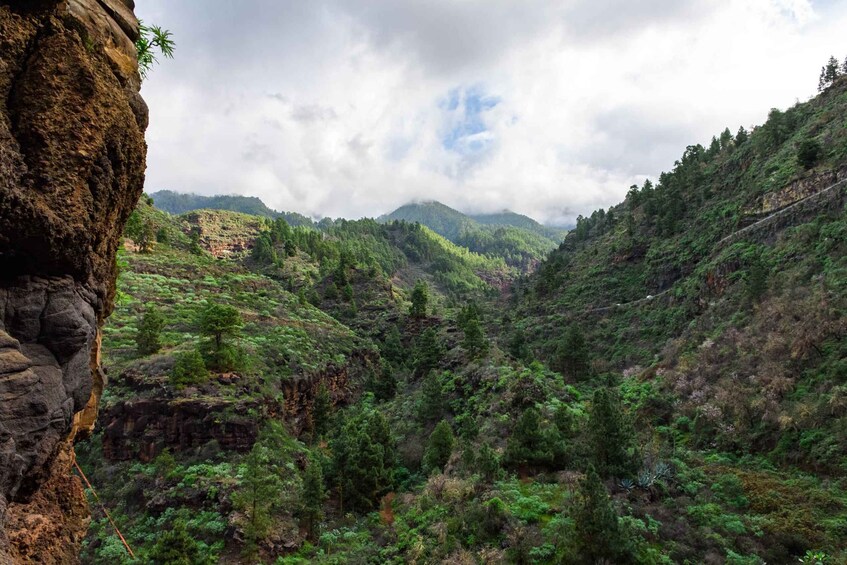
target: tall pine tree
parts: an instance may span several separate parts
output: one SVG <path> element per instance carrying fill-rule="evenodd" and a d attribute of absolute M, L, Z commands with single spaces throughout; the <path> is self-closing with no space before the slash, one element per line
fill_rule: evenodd
<path fill-rule="evenodd" d="M 316 393 L 312 411 L 312 424 L 313 434 L 315 439 L 322 437 L 328 432 L 332 409 L 332 400 L 329 392 L 324 382 L 321 382 Z"/>
<path fill-rule="evenodd" d="M 596 563 L 606 559 L 613 563 L 625 563 L 625 538 L 621 531 L 616 513 L 605 487 L 593 466 L 590 466 L 584 478 L 580 481 L 578 504 L 574 516 L 577 552 L 584 563 Z"/>
<path fill-rule="evenodd" d="M 546 434 L 540 412 L 534 407 L 528 407 L 521 415 L 516 422 L 506 447 L 505 458 L 508 464 L 518 467 L 535 467 L 548 465 L 553 461 L 553 455 L 548 434 Z"/>
<path fill-rule="evenodd" d="M 637 470 L 635 455 L 633 431 L 625 416 L 620 402 L 616 394 L 605 388 L 600 388 L 595 391 L 589 413 L 588 432 L 591 449 L 591 458 L 599 473 L 604 476 L 625 477 L 632 474 Z"/>
<path fill-rule="evenodd" d="M 425 318 L 426 314 L 429 297 L 428 285 L 424 281 L 418 280 L 414 288 L 411 297 L 410 316 L 414 318 Z"/>
<path fill-rule="evenodd" d="M 442 359 L 444 352 L 444 348 L 440 340 L 437 332 L 435 328 L 427 328 L 420 336 L 417 341 L 414 354 L 415 375 L 419 377 L 425 375 L 430 371 L 437 368 Z"/>
<path fill-rule="evenodd" d="M 441 472 L 451 455 L 454 443 L 454 436 L 449 423 L 445 420 L 441 420 L 435 428 L 430 436 L 424 456 L 424 468 L 429 471 Z"/>
<path fill-rule="evenodd" d="M 566 330 L 557 352 L 558 369 L 566 375 L 576 379 L 583 379 L 589 376 L 589 352 L 587 343 L 580 329 L 576 326 L 570 326 Z"/>
<path fill-rule="evenodd" d="M 141 355 L 149 355 L 158 352 L 161 348 L 161 332 L 165 325 L 165 318 L 157 308 L 152 303 L 146 308 L 138 327 L 138 331 L 136 337 L 137 352 Z"/>
<path fill-rule="evenodd" d="M 301 515 L 305 523 L 308 539 L 315 540 L 318 534 L 318 525 L 323 518 L 323 504 L 326 498 L 326 493 L 324 482 L 322 467 L 319 461 L 315 458 L 311 458 L 306 469 L 303 479 L 303 491 L 301 503 Z"/>
<path fill-rule="evenodd" d="M 396 447 L 386 419 L 381 413 L 370 408 L 366 408 L 361 412 L 349 418 L 336 434 L 330 444 L 334 482 L 338 489 L 342 509 L 347 507 L 366 512 L 374 510 L 377 506 L 381 497 L 390 492 L 394 484 L 394 469 L 396 462 Z"/>

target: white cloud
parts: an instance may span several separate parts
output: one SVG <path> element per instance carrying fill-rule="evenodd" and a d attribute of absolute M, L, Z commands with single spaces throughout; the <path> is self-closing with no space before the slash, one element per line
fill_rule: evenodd
<path fill-rule="evenodd" d="M 813 94 L 819 67 L 831 53 L 847 56 L 847 9 L 832 4 L 816 6 L 805 0 L 652 0 L 642 3 L 619 0 L 569 2 L 486 0 L 403 2 L 396 0 L 230 1 L 188 2 L 152 0 L 138 7 L 142 19 L 173 29 L 177 42 L 176 59 L 156 68 L 142 91 L 151 109 L 147 191 L 165 188 L 202 193 L 238 193 L 258 196 L 274 208 L 311 214 L 349 217 L 376 216 L 413 199 L 435 199 L 471 211 L 512 209 L 546 221 L 562 221 L 621 200 L 629 185 L 670 167 L 688 143 L 705 143 L 722 129 L 762 122 L 770 106 L 784 107 Z M 495 98 L 497 103 L 477 112 L 444 103 L 453 94 Z M 445 144 L 450 132 L 460 137 Z"/>

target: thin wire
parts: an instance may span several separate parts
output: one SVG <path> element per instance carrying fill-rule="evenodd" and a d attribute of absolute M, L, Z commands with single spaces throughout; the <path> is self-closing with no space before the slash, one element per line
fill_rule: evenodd
<path fill-rule="evenodd" d="M 99 498 L 95 490 L 76 461 L 74 460 L 73 464 L 76 469 L 85 482 L 88 488 L 91 492 L 122 542 L 131 557 L 134 559 L 135 555 L 133 551 L 109 513 L 105 506 Z"/>

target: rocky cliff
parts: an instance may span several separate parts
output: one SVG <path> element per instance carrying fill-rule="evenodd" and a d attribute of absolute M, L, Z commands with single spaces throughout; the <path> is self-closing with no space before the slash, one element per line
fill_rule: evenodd
<path fill-rule="evenodd" d="M 132 0 L 0 0 L 0 400 L 0 514 L 3 518 L 3 533 L 0 537 L 0 562 L 68 563 L 76 561 L 77 546 L 86 525 L 85 499 L 77 480 L 71 477 L 73 437 L 93 424 L 103 379 L 99 366 L 99 328 L 111 309 L 116 271 L 115 255 L 123 225 L 143 188 L 146 148 L 144 136 L 148 113 L 138 90 L 140 85 L 133 43 L 139 33 Z"/>

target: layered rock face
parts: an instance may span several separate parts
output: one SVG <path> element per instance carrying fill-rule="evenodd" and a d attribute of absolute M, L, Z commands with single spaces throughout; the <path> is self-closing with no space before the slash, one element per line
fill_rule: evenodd
<path fill-rule="evenodd" d="M 138 92 L 140 84 L 133 43 L 139 31 L 131 0 L 0 0 L 0 515 L 4 525 L 0 543 L 0 562 L 73 563 L 86 522 L 85 501 L 77 480 L 71 477 L 73 436 L 93 424 L 103 379 L 99 366 L 99 328 L 110 309 L 114 293 L 115 256 L 123 226 L 141 193 L 145 169 L 147 110 Z"/>

